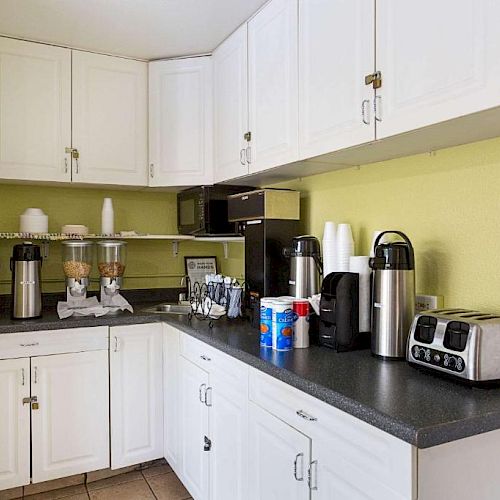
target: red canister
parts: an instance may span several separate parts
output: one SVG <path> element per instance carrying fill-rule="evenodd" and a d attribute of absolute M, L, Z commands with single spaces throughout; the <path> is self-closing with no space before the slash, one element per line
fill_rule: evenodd
<path fill-rule="evenodd" d="M 305 348 L 309 347 L 309 302 L 305 299 L 297 299 L 293 301 L 294 323 L 294 348 Z"/>

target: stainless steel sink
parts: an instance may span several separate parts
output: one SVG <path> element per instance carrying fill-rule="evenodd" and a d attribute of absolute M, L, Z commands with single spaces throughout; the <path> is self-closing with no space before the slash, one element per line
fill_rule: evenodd
<path fill-rule="evenodd" d="M 155 306 L 144 309 L 144 312 L 150 313 L 169 314 L 173 314 L 188 315 L 191 311 L 191 306 L 182 304 L 172 303 L 164 303 Z"/>

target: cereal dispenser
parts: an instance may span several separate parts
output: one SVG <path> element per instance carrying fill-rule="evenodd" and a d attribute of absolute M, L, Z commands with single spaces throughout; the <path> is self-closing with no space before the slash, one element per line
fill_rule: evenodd
<path fill-rule="evenodd" d="M 125 270 L 126 260 L 126 242 L 122 241 L 107 240 L 97 242 L 98 250 L 98 268 L 100 276 L 100 292 L 101 304 L 105 306 L 113 306 L 111 299 L 115 296 L 118 295 L 123 283 L 123 275 Z"/>
<path fill-rule="evenodd" d="M 68 302 L 85 301 L 88 287 L 90 283 L 89 277 L 92 269 L 93 247 L 93 243 L 86 241 L 75 241 L 71 240 L 62 242 L 62 251 L 63 269 L 65 276 L 67 295 Z"/>

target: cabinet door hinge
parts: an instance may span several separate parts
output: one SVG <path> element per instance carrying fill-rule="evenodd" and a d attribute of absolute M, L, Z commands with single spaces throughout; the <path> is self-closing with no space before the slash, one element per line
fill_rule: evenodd
<path fill-rule="evenodd" d="M 204 436 L 204 451 L 211 451 L 212 443 L 210 439 L 206 436 Z"/>
<path fill-rule="evenodd" d="M 251 131 L 249 131 L 244 134 L 244 140 L 247 140 L 245 141 L 250 142 L 252 137 L 252 135 Z"/>
<path fill-rule="evenodd" d="M 382 84 L 382 74 L 380 71 L 376 71 L 375 73 L 369 74 L 365 76 L 365 85 L 372 85 L 373 89 L 377 89 L 381 88 Z"/>

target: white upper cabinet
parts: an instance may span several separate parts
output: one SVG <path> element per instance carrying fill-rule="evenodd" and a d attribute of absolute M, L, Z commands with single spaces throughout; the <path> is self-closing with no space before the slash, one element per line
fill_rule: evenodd
<path fill-rule="evenodd" d="M 30 358 L 0 360 L 0 490 L 2 490 L 28 484 L 30 480 L 30 404 L 23 404 L 23 398 L 30 398 L 30 383 L 29 379 L 30 365 Z"/>
<path fill-rule="evenodd" d="M 72 78 L 73 102 L 73 114 L 72 118 L 73 132 L 72 146 L 79 151 L 79 159 L 73 159 L 73 181 L 87 183 L 145 186 L 147 182 L 147 63 L 122 58 L 77 51 L 73 51 L 73 74 Z"/>
<path fill-rule="evenodd" d="M 248 131 L 248 81 L 247 48 L 247 24 L 245 23 L 216 49 L 213 55 L 214 87 L 214 170 L 215 182 L 219 182 L 244 175 L 248 173 L 248 165 L 245 155 L 245 150 L 248 145 L 244 138 L 244 134 Z"/>
<path fill-rule="evenodd" d="M 374 35 L 375 23 L 374 0 L 299 0 L 299 138 L 300 158 L 303 159 L 375 140 L 374 116 L 372 111 L 374 94 L 372 87 L 364 84 L 365 75 L 373 73 L 375 63 L 374 56 L 375 42 Z"/>
<path fill-rule="evenodd" d="M 249 129 L 251 133 L 251 146 L 248 152 L 250 174 L 295 161 L 298 157 L 298 11 L 297 0 L 272 0 L 248 22 L 249 106 Z"/>
<path fill-rule="evenodd" d="M 149 64 L 149 154 L 150 161 L 149 186 L 183 186 L 213 183 L 213 155 L 212 62 L 209 56 L 164 61 L 157 61 Z"/>
<path fill-rule="evenodd" d="M 442 0 L 438 2 L 427 0 L 418 1 L 410 0 L 377 0 L 377 69 L 382 72 L 383 87 L 377 91 L 381 99 L 380 108 L 381 122 L 377 124 L 377 138 L 382 138 L 476 112 L 500 105 L 500 33 L 497 26 L 500 15 L 500 2 L 493 0 Z"/>
<path fill-rule="evenodd" d="M 31 358 L 31 397 L 37 397 L 37 406 L 32 405 L 32 479 L 35 483 L 109 467 L 109 413 L 108 354 L 107 350 L 93 351 L 37 357 Z"/>
<path fill-rule="evenodd" d="M 67 49 L 5 38 L 0 38 L 0 179 L 10 179 L 51 181 L 71 181 L 69 158 L 64 149 L 71 146 L 71 51 Z"/>
<path fill-rule="evenodd" d="M 143 324 L 114 327 L 110 328 L 111 431 L 111 468 L 116 469 L 163 457 L 163 365 L 163 332 L 160 324 Z"/>

